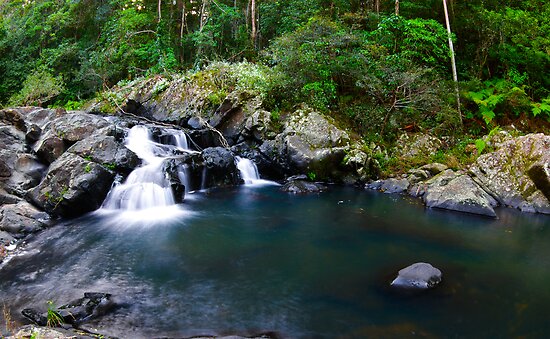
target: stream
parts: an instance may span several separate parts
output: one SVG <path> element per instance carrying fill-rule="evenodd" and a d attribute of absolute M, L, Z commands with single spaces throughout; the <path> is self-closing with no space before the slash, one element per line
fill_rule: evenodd
<path fill-rule="evenodd" d="M 142 165 L 113 186 L 101 209 L 76 219 L 64 221 L 30 238 L 20 252 L 0 265 L 0 301 L 16 322 L 26 323 L 20 310 L 30 307 L 45 311 L 47 301 L 60 305 L 81 297 L 85 291 L 111 293 L 117 306 L 111 313 L 84 324 L 85 329 L 122 338 L 181 337 L 236 334 L 247 336 L 268 333 L 284 338 L 474 337 L 479 338 L 512 337 L 545 338 L 549 335 L 547 306 L 550 302 L 550 218 L 503 208 L 497 209 L 498 219 L 424 208 L 420 201 L 413 198 L 333 185 L 323 194 L 297 195 L 282 192 L 277 184 L 261 179 L 253 162 L 237 156 L 235 162 L 245 185 L 223 189 L 190 189 L 189 166 L 178 166 L 176 175 L 185 188 L 183 203 L 177 203 L 172 183 L 163 172 L 165 161 L 182 154 L 198 152 L 189 148 L 185 133 L 170 130 L 165 144 L 155 139 L 147 128 L 137 125 L 128 134 L 126 145 L 142 159 Z M 443 271 L 443 283 L 432 290 L 407 295 L 390 289 L 389 285 L 399 270 L 415 262 L 428 262 Z"/>
<path fill-rule="evenodd" d="M 524 214 L 508 209 L 498 209 L 498 221 L 471 215 L 426 209 L 416 200 L 401 196 L 381 194 L 348 187 L 330 186 L 328 192 L 318 195 L 297 196 L 281 192 L 277 186 L 254 185 L 195 193 L 179 206 L 181 212 L 163 220 L 134 214 L 100 211 L 62 223 L 37 235 L 28 243 L 23 253 L 7 262 L 0 271 L 0 299 L 10 307 L 13 317 L 21 323 L 20 310 L 26 307 L 46 308 L 46 301 L 51 300 L 59 305 L 81 296 L 86 290 L 112 293 L 120 308 L 86 326 L 102 333 L 123 338 L 178 337 L 231 334 L 250 335 L 272 331 L 285 338 L 338 337 L 406 337 L 414 334 L 435 337 L 545 337 L 549 335 L 547 306 L 550 301 L 550 219 L 546 216 Z M 428 261 L 443 271 L 443 283 L 436 289 L 413 295 L 396 293 L 387 287 L 399 269 L 418 261 Z"/>

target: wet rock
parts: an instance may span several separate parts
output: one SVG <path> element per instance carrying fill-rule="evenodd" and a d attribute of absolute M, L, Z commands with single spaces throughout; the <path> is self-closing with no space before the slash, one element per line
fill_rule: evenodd
<path fill-rule="evenodd" d="M 216 187 L 233 186 L 239 184 L 240 181 L 238 171 L 233 153 L 229 150 L 221 147 L 214 147 L 205 149 L 201 153 L 203 160 L 204 158 L 205 174 L 205 187 Z"/>
<path fill-rule="evenodd" d="M 69 324 L 76 326 L 91 319 L 99 317 L 109 312 L 115 305 L 111 298 L 111 294 L 105 293 L 85 292 L 84 297 L 72 301 L 55 309 L 54 309 L 62 318 L 64 324 Z M 47 312 L 41 312 L 32 308 L 27 308 L 22 311 L 23 315 L 34 323 L 41 326 L 47 326 Z"/>
<path fill-rule="evenodd" d="M 427 187 L 423 198 L 427 207 L 431 207 L 484 215 L 492 217 L 497 217 L 493 207 L 497 206 L 498 202 L 478 185 L 467 175 L 453 172 L 452 170 L 447 170 L 426 182 Z"/>
<path fill-rule="evenodd" d="M 47 327 L 41 327 L 34 325 L 27 325 L 18 329 L 14 336 L 5 337 L 8 339 L 51 339 L 66 339 L 99 338 L 97 337 L 108 338 L 103 336 L 93 334 L 86 334 L 81 331 L 77 332 L 74 332 L 70 330 L 59 328 L 54 329 Z"/>
<path fill-rule="evenodd" d="M 439 284 L 442 279 L 442 275 L 441 271 L 430 264 L 421 262 L 413 264 L 399 271 L 397 277 L 392 281 L 391 286 L 393 287 L 411 289 L 426 289 L 433 288 Z"/>
<path fill-rule="evenodd" d="M 296 194 L 320 193 L 327 190 L 327 186 L 319 183 L 311 182 L 303 180 L 291 180 L 281 187 L 281 191 Z"/>
<path fill-rule="evenodd" d="M 110 170 L 118 169 L 127 172 L 133 169 L 139 165 L 140 161 L 136 154 L 128 149 L 122 142 L 117 140 L 114 136 L 101 134 L 97 134 L 89 137 L 76 143 L 66 151 L 72 153 L 101 165 Z"/>
<path fill-rule="evenodd" d="M 104 167 L 96 163 L 85 159 L 75 154 L 67 152 L 54 162 L 50 166 L 46 175 L 39 185 L 30 191 L 29 195 L 33 202 L 49 213 L 66 217 L 74 217 L 94 210 L 100 207 L 112 184 L 115 174 Z"/>
<path fill-rule="evenodd" d="M 49 218 L 47 214 L 37 209 L 25 201 L 21 201 L 16 204 L 3 205 L 0 209 L 0 230 L 8 232 L 14 236 L 20 238 L 27 234 L 36 232 L 49 225 Z"/>
<path fill-rule="evenodd" d="M 534 211 L 543 213 L 550 208 L 550 201 L 539 201 L 535 204 L 531 199 L 534 193 L 545 187 L 542 168 L 536 166 L 533 170 L 533 176 L 537 182 L 536 184 L 527 172 L 536 164 L 548 164 L 550 160 L 550 136 L 542 134 L 530 134 L 502 142 L 494 152 L 482 155 L 468 168 L 471 174 L 480 185 L 498 199 L 501 204 L 527 211 Z"/>

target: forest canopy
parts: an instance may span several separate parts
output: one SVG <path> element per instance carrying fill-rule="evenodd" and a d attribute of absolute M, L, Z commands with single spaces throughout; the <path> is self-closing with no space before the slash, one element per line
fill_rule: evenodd
<path fill-rule="evenodd" d="M 245 61 L 271 68 L 276 74 L 271 80 L 265 104 L 271 110 L 283 111 L 298 103 L 306 103 L 322 111 L 341 112 L 366 128 L 373 116 L 380 116 L 376 121 L 399 119 L 404 125 L 424 120 L 451 130 L 456 119 L 458 106 L 453 91 L 449 44 L 442 1 L 350 0 L 19 0 L 7 0 L 0 7 L 0 105 L 63 105 L 72 107 L 121 81 L 157 74 L 201 69 L 216 61 L 239 62 Z M 519 119 L 550 120 L 550 3 L 542 0 L 447 0 L 455 48 L 463 114 L 473 126 L 483 128 L 495 122 Z"/>

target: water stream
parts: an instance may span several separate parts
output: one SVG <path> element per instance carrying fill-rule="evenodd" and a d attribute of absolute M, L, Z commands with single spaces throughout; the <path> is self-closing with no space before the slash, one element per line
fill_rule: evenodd
<path fill-rule="evenodd" d="M 332 185 L 324 194 L 300 196 L 284 193 L 272 185 L 252 185 L 257 178 L 247 178 L 250 185 L 194 193 L 184 204 L 174 204 L 167 195 L 165 182 L 155 174 L 160 162 L 168 156 L 166 146 L 152 141 L 147 130 L 135 129 L 137 139 L 129 138 L 128 147 L 134 148 L 145 164 L 114 189 L 102 210 L 74 220 L 66 221 L 33 237 L 20 255 L 12 258 L 0 268 L 0 298 L 17 321 L 24 322 L 19 310 L 29 307 L 46 309 L 46 300 L 59 304 L 81 297 L 86 290 L 112 293 L 120 308 L 87 326 L 105 334 L 125 338 L 180 337 L 235 334 L 246 335 L 274 331 L 284 338 L 400 338 L 413 336 L 491 338 L 518 337 L 545 338 L 549 335 L 547 306 L 550 302 L 550 221 L 548 216 L 522 214 L 510 209 L 498 209 L 498 220 L 457 213 L 426 209 L 415 199 Z M 429 262 L 443 271 L 443 283 L 435 290 L 413 295 L 395 293 L 387 287 L 399 269 L 418 261 Z M 180 211 L 166 218 L 165 207 Z M 142 196 L 145 190 L 155 197 L 151 201 Z M 120 217 L 126 213 L 134 213 L 132 218 Z M 186 149 L 175 141 L 173 147 Z"/>

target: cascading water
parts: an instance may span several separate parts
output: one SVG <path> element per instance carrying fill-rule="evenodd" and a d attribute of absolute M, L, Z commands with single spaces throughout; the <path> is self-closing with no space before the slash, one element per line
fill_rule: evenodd
<path fill-rule="evenodd" d="M 129 131 L 126 141 L 126 147 L 133 151 L 143 162 L 142 166 L 132 171 L 124 183 L 116 185 L 112 188 L 102 206 L 102 211 L 145 211 L 157 208 L 171 208 L 182 209 L 177 206 L 170 182 L 164 173 L 163 168 L 165 160 L 172 156 L 174 148 L 188 151 L 186 137 L 183 132 L 174 130 L 169 131 L 175 140 L 175 146 L 161 144 L 154 141 L 148 128 L 144 126 L 135 126 Z M 178 172 L 178 177 L 188 191 L 188 181 L 184 166 Z"/>
<path fill-rule="evenodd" d="M 265 180 L 261 179 L 256 165 L 253 161 L 249 159 L 236 156 L 235 158 L 237 167 L 240 173 L 241 177 L 246 185 L 279 185 L 273 181 Z"/>

